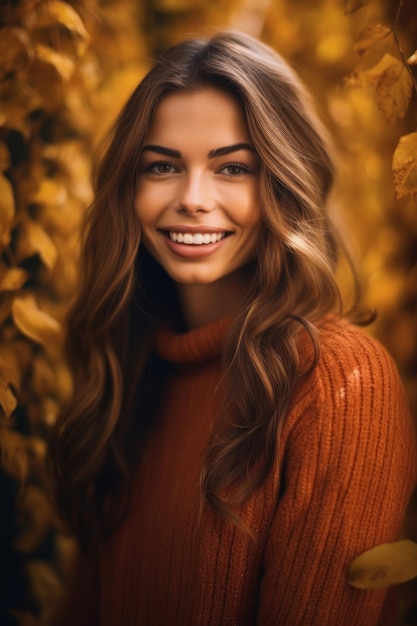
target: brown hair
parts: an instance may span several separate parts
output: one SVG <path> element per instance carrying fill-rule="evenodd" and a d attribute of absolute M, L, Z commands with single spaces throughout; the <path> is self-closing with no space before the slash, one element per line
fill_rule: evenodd
<path fill-rule="evenodd" d="M 55 426 L 50 449 L 58 505 L 81 540 L 87 541 L 96 525 L 102 529 L 109 519 L 111 496 L 132 467 L 133 445 L 141 445 L 159 410 L 148 381 L 164 379 L 163 365 L 152 354 L 150 339 L 156 321 L 164 310 L 179 319 L 180 314 L 172 282 L 143 249 L 134 203 L 140 155 L 153 112 L 164 94 L 213 86 L 232 94 L 241 102 L 249 133 L 259 160 L 260 200 L 264 227 L 249 294 L 229 332 L 223 350 L 224 379 L 229 389 L 217 428 L 212 435 L 201 479 L 202 495 L 222 514 L 239 523 L 234 507 L 245 500 L 265 478 L 274 457 L 279 426 L 289 410 L 291 397 L 300 378 L 296 337 L 301 325 L 309 332 L 317 362 L 319 344 L 316 322 L 329 312 L 341 313 L 341 298 L 335 276 L 341 242 L 326 207 L 334 176 L 334 166 L 326 132 L 315 114 L 308 94 L 288 64 L 268 46 L 242 33 L 222 32 L 207 40 L 190 38 L 169 50 L 139 84 L 119 116 L 96 177 L 94 201 L 88 215 L 82 252 L 80 288 L 68 317 L 67 352 L 74 379 L 74 396 Z M 218 492 L 231 487 L 231 499 L 225 503 Z M 135 405 L 135 420 L 130 419 Z"/>

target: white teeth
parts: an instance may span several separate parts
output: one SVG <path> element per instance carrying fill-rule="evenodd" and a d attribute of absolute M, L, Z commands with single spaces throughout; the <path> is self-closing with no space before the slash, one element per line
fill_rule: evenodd
<path fill-rule="evenodd" d="M 199 245 L 213 243 L 219 241 L 225 237 L 225 232 L 215 233 L 179 233 L 170 231 L 169 234 L 171 240 L 175 242 L 182 243 L 189 245 Z"/>

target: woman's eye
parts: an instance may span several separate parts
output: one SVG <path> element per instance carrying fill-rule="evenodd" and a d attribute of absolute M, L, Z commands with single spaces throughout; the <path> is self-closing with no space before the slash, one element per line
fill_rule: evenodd
<path fill-rule="evenodd" d="M 251 170 L 245 165 L 244 164 L 236 163 L 232 163 L 224 166 L 220 169 L 220 172 L 223 173 L 227 174 L 228 176 L 235 177 L 240 176 L 244 174 L 250 173 Z"/>
<path fill-rule="evenodd" d="M 159 175 L 170 174 L 178 171 L 176 167 L 170 163 L 166 162 L 158 162 L 152 163 L 146 167 L 146 171 L 152 173 Z"/>

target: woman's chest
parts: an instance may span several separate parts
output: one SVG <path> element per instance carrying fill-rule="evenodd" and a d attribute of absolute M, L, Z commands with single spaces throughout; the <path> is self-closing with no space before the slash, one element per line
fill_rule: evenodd
<path fill-rule="evenodd" d="M 256 611 L 257 595 L 262 572 L 263 550 L 272 509 L 267 503 L 267 491 L 255 494 L 245 506 L 242 512 L 254 531 L 255 540 L 222 518 L 206 504 L 202 504 L 200 494 L 200 475 L 206 448 L 220 400 L 217 394 L 218 375 L 213 371 L 209 378 L 200 376 L 198 372 L 190 378 L 175 377 L 170 382 L 164 402 L 164 409 L 154 430 L 135 476 L 130 513 L 113 538 L 110 548 L 102 558 L 107 562 L 102 572 L 113 572 L 103 586 L 110 595 L 114 582 L 113 577 L 122 575 L 125 580 L 135 580 L 136 605 L 134 624 L 248 624 Z M 168 617 L 173 611 L 178 618 Z"/>

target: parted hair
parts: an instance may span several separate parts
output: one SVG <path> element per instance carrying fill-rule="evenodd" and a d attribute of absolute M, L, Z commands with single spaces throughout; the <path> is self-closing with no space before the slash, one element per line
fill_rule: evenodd
<path fill-rule="evenodd" d="M 94 196 L 83 231 L 79 288 L 67 318 L 67 358 L 73 377 L 73 395 L 53 429 L 49 451 L 57 505 L 82 543 L 87 544 L 91 537 L 103 536 L 118 519 L 115 494 L 128 484 L 134 463 L 158 414 L 158 398 L 162 396 L 167 369 L 152 353 L 152 333 L 163 316 L 180 325 L 182 319 L 173 283 L 142 246 L 140 224 L 134 208 L 140 157 L 152 116 L 161 99 L 168 94 L 216 87 L 234 96 L 240 104 L 258 161 L 262 232 L 248 290 L 223 346 L 223 383 L 228 390 L 207 449 L 200 485 L 202 501 L 239 525 L 238 508 L 265 479 L 275 456 L 279 428 L 291 408 L 291 399 L 304 372 L 300 371 L 297 338 L 301 327 L 307 331 L 313 347 L 312 369 L 319 358 L 319 334 L 316 323 L 327 314 L 349 315 L 343 304 L 336 277 L 339 257 L 346 252 L 329 210 L 329 195 L 334 183 L 334 164 L 329 136 L 315 112 L 310 96 L 293 70 L 273 49 L 248 35 L 226 30 L 206 39 L 193 37 L 177 44 L 162 56 L 137 87 L 119 115 L 94 177 Z"/>

